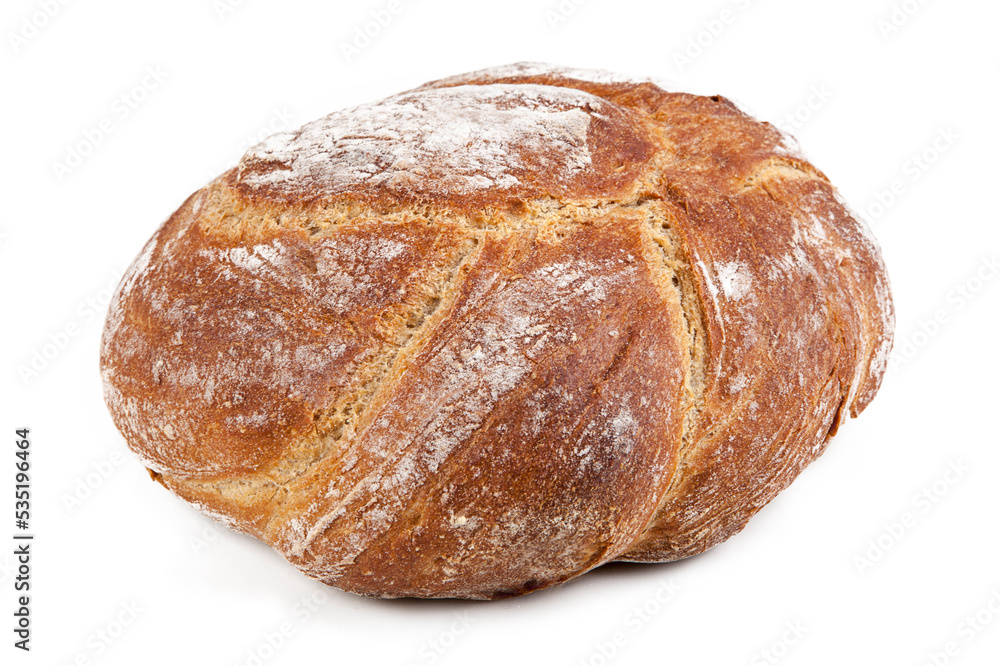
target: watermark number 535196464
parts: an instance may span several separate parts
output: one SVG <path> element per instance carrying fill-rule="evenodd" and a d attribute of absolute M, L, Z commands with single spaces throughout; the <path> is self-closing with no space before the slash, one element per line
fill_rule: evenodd
<path fill-rule="evenodd" d="M 14 633 L 16 637 L 15 647 L 26 651 L 30 650 L 31 626 L 30 603 L 30 573 L 32 536 L 28 531 L 30 526 L 31 512 L 30 462 L 29 457 L 30 451 L 29 428 L 16 429 L 15 474 L 15 514 L 14 553 L 17 560 L 17 573 L 14 579 L 14 588 L 17 595 L 14 616 L 15 622 Z"/>

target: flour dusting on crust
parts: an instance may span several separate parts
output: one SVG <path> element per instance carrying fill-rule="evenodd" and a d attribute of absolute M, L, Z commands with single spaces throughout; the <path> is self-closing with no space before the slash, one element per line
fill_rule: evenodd
<path fill-rule="evenodd" d="M 588 139 L 591 117 L 609 104 L 597 97 L 578 90 L 536 85 L 465 86 L 406 94 L 331 114 L 294 132 L 277 133 L 247 152 L 240 164 L 239 181 L 252 189 L 264 187 L 287 188 L 312 187 L 327 195 L 345 192 L 360 186 L 418 190 L 425 188 L 446 189 L 456 193 L 510 189 L 520 185 L 520 174 L 532 167 L 524 157 L 566 180 L 592 165 Z"/>

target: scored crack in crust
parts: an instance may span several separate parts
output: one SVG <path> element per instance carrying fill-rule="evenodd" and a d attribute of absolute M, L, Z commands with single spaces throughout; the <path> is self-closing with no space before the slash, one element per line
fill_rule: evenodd
<path fill-rule="evenodd" d="M 306 574 L 349 591 L 376 596 L 499 598 L 550 586 L 612 560 L 670 561 L 702 552 L 736 532 L 821 452 L 844 418 L 864 410 L 879 386 L 892 341 L 893 314 L 886 273 L 875 241 L 822 175 L 773 126 L 753 120 L 725 98 L 696 96 L 600 73 L 525 63 L 444 79 L 376 103 L 348 109 L 263 141 L 227 172 L 188 199 L 155 234 L 123 279 L 106 321 L 101 360 L 107 404 L 120 430 L 156 480 L 206 513 L 272 545 Z"/>

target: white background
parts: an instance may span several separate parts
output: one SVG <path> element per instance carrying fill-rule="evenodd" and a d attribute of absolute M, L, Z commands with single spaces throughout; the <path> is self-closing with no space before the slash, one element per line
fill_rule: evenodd
<path fill-rule="evenodd" d="M 655 2 L 598 0 L 553 2 L 410 0 L 350 59 L 342 49 L 388 0 L 348 3 L 248 0 L 231 6 L 209 0 L 150 3 L 103 0 L 59 4 L 6 0 L 0 13 L 2 106 L 0 257 L 4 319 L 0 539 L 13 543 L 14 429 L 32 428 L 34 558 L 32 571 L 33 651 L 13 649 L 13 545 L 0 549 L 1 663 L 63 664 L 511 664 L 996 664 L 1000 654 L 1000 519 L 998 515 L 997 352 L 1000 232 L 997 206 L 998 5 L 984 0 L 936 1 L 892 0 Z M 119 437 L 103 405 L 98 372 L 98 340 L 110 288 L 156 227 L 193 191 L 235 162 L 250 142 L 341 108 L 376 99 L 445 75 L 523 59 L 675 80 L 683 88 L 729 96 L 757 116 L 792 129 L 809 157 L 871 221 L 890 271 L 898 317 L 896 353 L 881 392 L 866 413 L 842 429 L 825 454 L 738 535 L 706 554 L 677 564 L 608 566 L 556 588 L 505 602 L 371 601 L 311 582 L 262 544 L 223 530 L 151 481 Z M 89 141 L 98 144 L 66 171 L 67 153 Z M 321 601 L 310 612 L 298 603 L 312 595 Z"/>

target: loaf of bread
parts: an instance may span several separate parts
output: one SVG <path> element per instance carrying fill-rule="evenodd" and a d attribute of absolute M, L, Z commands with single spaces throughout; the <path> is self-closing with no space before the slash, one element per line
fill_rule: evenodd
<path fill-rule="evenodd" d="M 382 597 L 506 598 L 560 583 L 609 561 L 664 562 L 698 554 L 734 534 L 821 452 L 848 414 L 857 415 L 876 394 L 892 344 L 893 313 L 888 282 L 877 243 L 824 176 L 772 125 L 754 120 L 722 96 L 695 96 L 603 73 L 521 63 L 442 80 L 381 101 L 340 111 L 256 145 L 230 170 L 194 194 L 162 225 L 129 268 L 113 300 L 102 339 L 101 364 L 107 405 L 124 438 L 159 483 L 214 518 L 269 544 L 308 576 L 351 592 Z"/>

